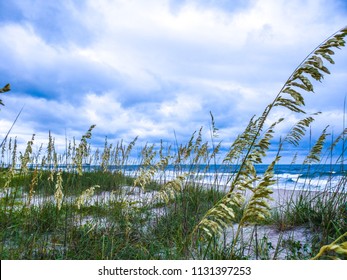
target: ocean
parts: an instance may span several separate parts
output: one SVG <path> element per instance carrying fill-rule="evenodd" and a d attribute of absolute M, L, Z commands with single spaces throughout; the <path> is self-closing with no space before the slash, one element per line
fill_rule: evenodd
<path fill-rule="evenodd" d="M 274 178 L 276 181 L 272 188 L 294 190 L 323 191 L 340 191 L 347 192 L 347 165 L 337 164 L 314 164 L 310 165 L 294 164 L 276 164 L 274 170 Z M 152 179 L 160 183 L 164 183 L 174 179 L 179 175 L 186 175 L 187 180 L 206 185 L 210 185 L 218 186 L 227 190 L 233 178 L 239 169 L 239 165 L 209 164 L 211 165 L 201 164 L 182 164 L 178 165 L 167 165 L 164 170 L 159 170 L 153 175 Z M 133 164 L 135 165 L 108 166 L 108 169 L 113 172 L 117 171 L 121 171 L 124 175 L 136 178 L 143 168 L 141 165 Z M 268 168 L 268 164 L 257 164 L 255 167 L 258 177 L 262 177 Z M 101 170 L 100 165 L 89 165 L 87 164 L 82 166 L 84 171 L 92 171 Z M 67 165 L 59 165 L 58 169 L 67 170 Z"/>
<path fill-rule="evenodd" d="M 347 179 L 347 165 L 327 164 L 304 165 L 298 164 L 277 164 L 274 169 L 274 178 L 277 182 L 271 187 L 280 189 L 297 190 L 324 191 L 346 191 Z M 177 166 L 169 165 L 163 170 L 156 172 L 152 179 L 161 182 L 166 182 L 174 179 L 177 175 L 184 174 L 188 174 L 187 178 L 195 182 L 207 185 L 215 185 L 228 187 L 228 185 L 237 171 L 239 166 L 235 165 L 222 165 L 224 164 L 208 165 L 201 164 L 199 165 L 181 165 Z M 140 165 L 129 165 L 122 167 L 123 172 L 127 175 L 135 177 L 139 174 Z M 262 177 L 269 166 L 265 164 L 260 164 L 255 166 L 258 177 Z M 116 171 L 117 166 L 110 169 Z"/>

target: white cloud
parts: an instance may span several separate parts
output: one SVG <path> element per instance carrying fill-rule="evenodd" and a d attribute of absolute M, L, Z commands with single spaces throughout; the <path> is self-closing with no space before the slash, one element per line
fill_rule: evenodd
<path fill-rule="evenodd" d="M 159 112 L 161 117 L 163 117 L 167 119 L 171 119 L 173 118 L 180 121 L 190 119 L 198 112 L 201 110 L 201 101 L 195 96 L 189 96 L 181 94 L 182 95 L 178 95 L 174 101 L 169 101 L 163 102 L 160 106 Z"/>
<path fill-rule="evenodd" d="M 0 45 L 1 75 L 12 83 L 13 95 L 20 94 L 20 98 L 4 98 L 6 106 L 1 113 L 9 124 L 12 118 L 4 110 L 18 111 L 18 103 L 26 103 L 24 114 L 26 125 L 18 122 L 16 133 L 29 135 L 31 130 L 41 132 L 55 129 L 60 134 L 66 127 L 69 134 L 81 135 L 93 123 L 97 124 L 96 134 L 128 139 L 137 135 L 155 141 L 161 138 L 171 139 L 174 129 L 183 140 L 195 130 L 209 122 L 209 110 L 213 113 L 221 136 L 229 142 L 240 132 L 254 113 L 260 114 L 266 105 L 270 103 L 295 67 L 319 42 L 345 24 L 345 12 L 338 8 L 338 1 L 319 0 L 295 1 L 274 0 L 260 1 L 249 1 L 243 7 L 238 0 L 235 8 L 226 7 L 228 1 L 217 2 L 183 1 L 175 5 L 172 1 L 93 1 L 89 0 L 81 4 L 76 2 L 53 9 L 58 4 L 42 5 L 38 1 L 33 8 L 21 1 L 16 2 L 23 15 L 22 21 L 4 22 L 0 23 Z M 322 111 L 329 105 L 328 112 L 340 112 L 347 71 L 343 68 L 347 55 L 342 53 L 336 60 L 337 65 L 333 67 L 333 76 L 326 79 L 326 87 L 317 87 L 317 95 L 307 98 L 308 112 Z M 331 113 L 324 116 L 326 120 L 337 122 L 339 117 Z M 288 125 L 280 128 L 284 131 L 294 121 L 294 117 L 288 117 Z M 328 95 L 329 88 L 334 90 L 334 99 Z M 52 10 L 61 14 L 53 16 Z M 67 20 L 63 22 L 64 12 Z"/>
<path fill-rule="evenodd" d="M 25 25 L 11 24 L 1 27 L 1 33 L 3 37 L 1 41 L 1 49 L 2 53 L 1 58 L 3 64 L 2 68 L 6 67 L 6 71 L 14 71 L 25 77 L 22 78 L 36 78 L 31 76 L 36 68 L 47 69 L 54 67 L 56 61 L 57 51 L 48 45 L 39 37 L 35 33 L 33 29 L 30 25 Z"/>

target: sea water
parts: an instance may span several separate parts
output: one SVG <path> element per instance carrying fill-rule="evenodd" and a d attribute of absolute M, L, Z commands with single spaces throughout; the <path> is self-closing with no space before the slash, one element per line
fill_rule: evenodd
<path fill-rule="evenodd" d="M 347 191 L 347 165 L 339 164 L 313 164 L 309 165 L 295 164 L 278 164 L 274 166 L 273 177 L 275 181 L 271 188 L 294 190 L 323 191 Z M 240 168 L 240 165 L 211 164 L 210 165 L 202 164 L 180 164 L 178 165 L 167 165 L 164 169 L 156 171 L 152 177 L 152 180 L 163 183 L 174 180 L 180 175 L 184 175 L 185 180 L 192 182 L 199 183 L 206 186 L 209 185 L 218 186 L 227 190 L 230 186 Z M 120 172 L 127 176 L 136 178 L 144 170 L 151 168 L 135 164 L 132 165 L 108 166 L 109 171 L 114 172 Z M 265 164 L 259 164 L 255 166 L 256 175 L 261 179 L 265 173 L 269 165 Z M 83 171 L 90 172 L 101 170 L 99 165 L 87 165 L 83 165 Z M 65 165 L 61 165 L 56 168 L 63 170 L 71 170 Z"/>
<path fill-rule="evenodd" d="M 293 190 L 332 191 L 346 191 L 347 169 L 347 165 L 327 164 L 314 164 L 310 165 L 292 164 L 279 164 L 274 167 L 274 177 L 275 182 L 272 186 L 273 188 Z M 207 165 L 201 164 L 199 165 L 178 165 L 180 166 L 169 165 L 163 170 L 158 171 L 154 174 L 153 179 L 159 182 L 165 182 L 176 179 L 178 175 L 185 175 L 185 179 L 206 185 L 216 185 L 228 187 L 230 185 L 238 171 L 240 166 L 236 165 L 221 165 L 223 164 Z M 124 174 L 130 176 L 134 177 L 138 176 L 141 166 L 137 165 L 122 166 Z M 257 174 L 261 180 L 269 165 L 263 164 L 255 165 L 255 169 Z M 116 170 L 115 166 L 113 169 Z"/>

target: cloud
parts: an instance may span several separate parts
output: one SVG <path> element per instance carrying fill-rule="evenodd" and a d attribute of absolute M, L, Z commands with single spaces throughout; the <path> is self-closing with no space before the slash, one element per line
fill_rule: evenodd
<path fill-rule="evenodd" d="M 12 2 L 4 1 L 0 3 L 0 14 L 3 22 L 8 23 L 30 24 L 35 30 L 37 34 L 51 44 L 59 45 L 63 45 L 72 40 L 78 39 L 81 42 L 87 43 L 89 38 L 87 30 L 83 29 L 83 23 L 79 17 L 79 16 L 83 10 L 85 1 L 61 1 L 59 4 L 48 1 L 40 0 L 30 0 L 26 1 L 16 0 L 10 1 Z"/>
<path fill-rule="evenodd" d="M 240 133 L 253 114 L 261 114 L 266 105 L 270 103 L 290 74 L 305 56 L 325 38 L 345 24 L 346 8 L 343 1 L 320 0 L 316 1 L 253 0 L 249 1 L 165 1 L 149 0 L 144 2 L 134 1 L 64 1 L 60 3 L 41 1 L 18 1 L 0 3 L 0 62 L 0 77 L 3 84 L 11 82 L 13 90 L 4 100 L 7 106 L 1 111 L 4 127 L 9 125 L 23 103 L 25 108 L 14 132 L 28 136 L 32 132 L 46 134 L 49 129 L 64 137 L 65 128 L 68 134 L 82 135 L 92 122 L 96 124 L 95 135 L 98 140 L 105 136 L 127 140 L 138 135 L 146 141 L 156 142 L 160 139 L 173 139 L 173 130 L 182 142 L 201 126 L 208 128 L 210 121 L 209 111 L 213 113 L 221 138 L 229 143 Z M 336 65 L 330 67 L 333 75 L 325 78 L 323 85 L 316 84 L 316 94 L 306 95 L 307 112 L 325 111 L 341 113 L 345 92 L 347 71 L 344 67 L 347 63 L 347 53 L 343 50 L 336 55 Z M 328 112 L 321 120 L 320 124 L 338 121 L 338 116 Z M 288 124 L 294 122 L 294 117 L 288 115 Z M 271 120 L 283 113 L 278 111 Z M 288 129 L 289 125 L 279 130 Z"/>

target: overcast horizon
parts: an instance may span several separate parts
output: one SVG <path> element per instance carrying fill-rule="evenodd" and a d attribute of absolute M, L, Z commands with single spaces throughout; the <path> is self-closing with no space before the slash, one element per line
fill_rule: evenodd
<path fill-rule="evenodd" d="M 10 134 L 23 144 L 31 139 L 32 134 L 36 134 L 35 145 L 47 142 L 49 130 L 55 138 L 57 147 L 65 147 L 65 137 L 79 139 L 92 124 L 96 124 L 91 142 L 94 146 L 103 147 L 105 136 L 110 143 L 122 139 L 128 143 L 138 136 L 139 145 L 163 141 L 170 144 L 187 142 L 194 131 L 203 126 L 205 139 L 209 141 L 210 111 L 213 115 L 219 135 L 217 140 L 222 141 L 225 149 L 241 133 L 254 113 L 260 115 L 267 104 L 271 103 L 289 76 L 302 60 L 327 37 L 347 25 L 347 2 L 342 0 L 292 1 L 277 0 L 215 1 L 182 0 L 114 1 L 73 1 L 16 0 L 0 2 L 0 86 L 11 83 L 11 92 L 0 95 L 5 105 L 0 108 L 0 141 L 4 138 L 20 109 L 24 106 L 23 111 Z M 334 54 L 335 65 L 326 64 L 332 74 L 325 75 L 322 83 L 315 83 L 315 93 L 305 93 L 306 111 L 310 113 L 321 112 L 312 126 L 312 139 L 316 139 L 328 124 L 333 137 L 342 132 L 344 119 L 344 100 L 347 93 L 347 49 L 343 48 Z M 299 120 L 299 116 L 279 111 L 269 117 L 269 123 L 282 116 L 287 119 L 278 128 L 278 137 Z M 284 161 L 290 161 L 294 150 L 283 151 Z M 299 154 L 307 152 L 309 137 L 306 137 Z"/>

